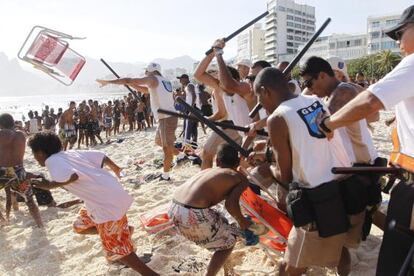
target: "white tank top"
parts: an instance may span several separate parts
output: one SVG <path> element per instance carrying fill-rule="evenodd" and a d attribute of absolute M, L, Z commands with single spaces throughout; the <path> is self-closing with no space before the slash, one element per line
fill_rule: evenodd
<path fill-rule="evenodd" d="M 328 110 L 321 100 L 314 96 L 308 96 L 300 95 L 295 98 L 284 102 L 273 112 L 282 115 L 289 129 L 290 142 L 292 153 L 292 166 L 293 180 L 298 182 L 303 187 L 311 188 L 316 187 L 323 183 L 339 178 L 342 175 L 335 175 L 331 173 L 331 167 L 349 167 L 351 164 L 349 157 L 345 149 L 340 135 L 335 135 L 329 142 L 319 130 L 316 121 L 317 115 L 321 112 L 328 112 Z"/>
<path fill-rule="evenodd" d="M 228 116 L 228 120 L 232 120 L 235 125 L 240 126 L 246 126 L 250 124 L 252 122 L 248 114 L 249 114 L 249 109 L 245 100 L 240 96 L 236 94 L 232 96 L 230 96 L 225 93 L 223 93 L 224 102 Z"/>
<path fill-rule="evenodd" d="M 346 127 L 337 128 L 338 132 L 342 137 L 345 148 L 350 158 L 353 163 L 373 163 L 378 156 L 378 154 L 373 142 L 372 137 L 368 129 L 368 125 L 365 119 L 364 119 L 357 122 Z M 339 85 L 349 86 L 349 84 L 341 82 Z"/>
<path fill-rule="evenodd" d="M 194 85 L 190 83 L 185 87 L 186 101 L 186 103 L 190 105 L 192 105 L 193 100 L 193 96 L 191 92 L 189 91 L 188 86 L 191 85 L 194 87 L 194 91 L 196 94 L 196 89 Z"/>
<path fill-rule="evenodd" d="M 171 82 L 165 78 L 161 76 L 155 76 L 158 81 L 158 86 L 155 88 L 149 88 L 149 91 L 151 99 L 151 109 L 155 118 L 158 122 L 158 120 L 170 117 L 169 115 L 158 113 L 157 110 L 161 108 L 162 109 L 173 111 L 175 112 L 173 94 L 173 88 Z"/>

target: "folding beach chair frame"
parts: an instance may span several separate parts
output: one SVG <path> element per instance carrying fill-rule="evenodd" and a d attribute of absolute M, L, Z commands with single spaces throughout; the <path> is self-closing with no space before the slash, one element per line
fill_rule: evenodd
<path fill-rule="evenodd" d="M 27 58 L 28 51 L 30 50 L 30 46 L 29 48 L 23 56 L 23 51 L 28 41 L 31 37 L 33 33 L 39 29 L 40 30 L 36 38 L 43 33 L 54 35 L 58 40 L 59 38 L 72 40 L 75 39 L 84 39 L 87 37 L 74 37 L 70 35 L 45 27 L 39 25 L 35 25 L 32 29 L 22 45 L 18 53 L 18 58 L 33 65 L 36 68 L 44 72 L 48 75 L 55 79 L 66 86 L 70 86 L 73 82 L 72 79 L 70 83 L 65 82 L 58 77 L 64 77 L 57 72 L 45 65 L 39 62 L 37 62 L 31 59 Z M 72 52 L 80 57 L 85 58 L 74 50 L 69 48 Z"/>
<path fill-rule="evenodd" d="M 240 204 L 247 212 L 252 214 L 258 221 L 264 225 L 273 233 L 278 237 L 276 239 L 267 235 L 263 236 L 269 240 L 281 243 L 287 243 L 287 238 L 284 237 L 249 205 L 240 198 Z M 272 200 L 277 203 L 276 199 L 264 185 L 262 185 L 258 179 L 252 175 L 244 168 L 240 168 L 243 173 L 248 176 L 253 183 L 258 186 L 269 195 Z M 271 256 L 269 252 L 270 251 L 275 254 L 281 253 L 273 248 L 261 242 L 259 244 L 265 253 L 269 260 L 273 262 L 274 257 Z M 271 206 L 283 213 L 277 206 Z"/>

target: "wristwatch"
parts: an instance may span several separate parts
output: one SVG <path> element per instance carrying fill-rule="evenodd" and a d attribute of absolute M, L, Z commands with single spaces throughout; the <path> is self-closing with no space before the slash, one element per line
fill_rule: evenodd
<path fill-rule="evenodd" d="M 329 129 L 325 124 L 325 120 L 329 118 L 330 118 L 330 116 L 326 116 L 328 117 L 323 118 L 320 124 L 319 125 L 319 126 L 323 131 L 327 133 L 331 133 L 333 131 Z"/>

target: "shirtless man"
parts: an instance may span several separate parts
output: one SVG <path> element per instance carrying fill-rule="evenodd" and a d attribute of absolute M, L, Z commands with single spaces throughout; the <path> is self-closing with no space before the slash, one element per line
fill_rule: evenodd
<path fill-rule="evenodd" d="M 80 148 L 80 144 L 82 143 L 86 145 L 86 147 L 89 147 L 89 138 L 87 134 L 88 114 L 89 112 L 86 110 L 87 106 L 85 106 L 82 102 L 79 106 L 79 112 L 78 110 L 79 118 L 79 122 L 78 127 L 79 131 L 78 148 L 79 150 Z"/>
<path fill-rule="evenodd" d="M 104 111 L 103 116 L 105 131 L 105 135 L 107 140 L 109 141 L 109 138 L 111 135 L 113 124 L 112 120 L 113 114 L 113 112 L 112 101 L 108 101 L 108 105 L 105 107 Z"/>
<path fill-rule="evenodd" d="M 72 149 L 77 140 L 75 124 L 74 119 L 74 112 L 76 108 L 76 103 L 73 101 L 71 101 L 69 107 L 66 111 L 64 111 L 59 121 L 59 129 L 60 127 L 59 135 L 63 143 L 64 149 L 66 151 L 69 143 L 69 149 Z"/>
<path fill-rule="evenodd" d="M 124 78 L 113 80 L 97 80 L 97 82 L 101 84 L 102 87 L 108 84 L 128 85 L 143 93 L 151 94 L 151 108 L 154 115 L 158 122 L 158 126 L 156 134 L 155 143 L 163 148 L 164 155 L 163 172 L 161 175 L 160 180 L 170 180 L 169 172 L 170 172 L 174 155 L 177 155 L 179 152 L 174 145 L 176 137 L 175 136 L 175 131 L 177 127 L 178 118 L 167 115 L 158 113 L 158 109 L 162 108 L 163 109 L 174 111 L 173 88 L 171 82 L 161 75 L 161 66 L 156 63 L 149 63 L 146 69 L 144 78 Z"/>
<path fill-rule="evenodd" d="M 113 111 L 114 117 L 113 115 L 114 121 L 114 135 L 120 134 L 119 133 L 119 132 L 121 121 L 122 112 L 121 105 L 119 100 L 116 100 L 114 103 L 114 107 Z"/>
<path fill-rule="evenodd" d="M 138 102 L 137 107 L 135 111 L 136 112 L 137 126 L 137 131 L 144 130 L 144 129 L 146 130 L 145 120 L 145 116 L 144 111 L 145 113 L 145 107 L 146 107 L 143 101 L 141 100 L 139 101 Z"/>
<path fill-rule="evenodd" d="M 26 142 L 23 132 L 14 130 L 14 118 L 9 114 L 1 114 L 0 119 L 0 187 L 6 189 L 6 219 L 0 214 L 0 224 L 8 223 L 9 219 L 12 202 L 11 190 L 24 198 L 30 213 L 34 219 L 38 227 L 43 227 L 43 225 L 37 205 L 34 203 L 32 187 L 28 182 L 26 173 L 23 164 Z"/>
<path fill-rule="evenodd" d="M 103 144 L 103 140 L 100 136 L 100 132 L 99 117 L 100 116 L 99 112 L 99 108 L 96 103 L 89 99 L 88 103 L 90 107 L 90 114 L 88 128 L 88 132 L 90 133 L 91 143 L 92 144 L 96 146 L 97 142 L 95 138 L 96 137 L 99 139 L 101 144 Z"/>
<path fill-rule="evenodd" d="M 238 172 L 239 159 L 237 151 L 227 144 L 223 144 L 219 148 L 216 161 L 219 168 L 208 169 L 200 172 L 188 180 L 182 185 L 178 187 L 174 195 L 169 214 L 181 234 L 189 240 L 207 249 L 215 251 L 208 266 L 206 275 L 216 275 L 227 259 L 232 251 L 240 232 L 235 225 L 229 224 L 223 215 L 211 208 L 224 200 L 226 209 L 236 220 L 243 231 L 251 228 L 252 222 L 243 216 L 240 209 L 239 199 L 243 191 L 247 188 L 249 183 L 246 177 Z"/>

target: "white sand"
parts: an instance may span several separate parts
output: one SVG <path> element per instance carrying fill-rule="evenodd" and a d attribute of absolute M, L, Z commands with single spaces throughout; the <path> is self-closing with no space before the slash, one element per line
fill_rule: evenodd
<path fill-rule="evenodd" d="M 20 211 L 11 214 L 11 225 L 0 228 L 0 275 L 28 275 L 32 276 L 61 275 L 137 275 L 132 270 L 113 265 L 108 265 L 102 252 L 99 236 L 82 236 L 72 232 L 72 224 L 80 207 L 79 205 L 65 209 L 40 207 L 41 216 L 46 226 L 44 231 L 37 229 L 24 204 L 20 204 Z M 210 253 L 176 235 L 148 235 L 141 227 L 138 215 L 167 202 L 171 199 L 175 187 L 179 185 L 200 169 L 187 163 L 173 170 L 173 182 L 161 182 L 157 180 L 147 183 L 141 178 L 146 174 L 160 171 L 153 166 L 153 158 L 162 158 L 162 151 L 153 144 L 154 130 L 143 133 L 126 134 L 127 139 L 123 143 L 97 147 L 126 169 L 127 176 L 121 180 L 122 184 L 135 199 L 127 215 L 131 225 L 136 228 L 132 238 L 136 244 L 138 254 L 153 253 L 149 266 L 162 275 L 202 275 L 202 273 L 186 272 L 177 273 L 173 268 L 179 267 L 184 270 L 189 267 L 203 267 L 208 261 Z M 239 241 L 230 259 L 229 272 L 233 275 L 276 275 L 277 265 L 282 257 L 281 252 L 272 260 L 267 257 L 263 250 L 258 247 L 246 247 Z M 352 253 L 352 275 L 374 275 L 382 232 L 374 228 L 367 242 L 362 243 L 359 249 Z M 390 149 L 389 129 L 381 123 L 376 123 L 375 142 L 382 155 L 387 155 Z M 27 151 L 25 165 L 28 171 L 37 172 L 46 172 L 39 167 L 29 151 Z M 71 194 L 59 189 L 52 192 L 58 204 L 75 198 Z M 320 269 L 311 269 L 308 275 L 335 275 L 334 270 Z M 138 171 L 133 163 L 141 159 L 146 161 Z M 0 200 L 1 204 L 0 210 L 4 213 L 4 192 L 1 192 Z M 201 141 L 205 140 L 205 135 L 201 134 Z M 390 117 L 388 112 L 385 117 Z"/>

